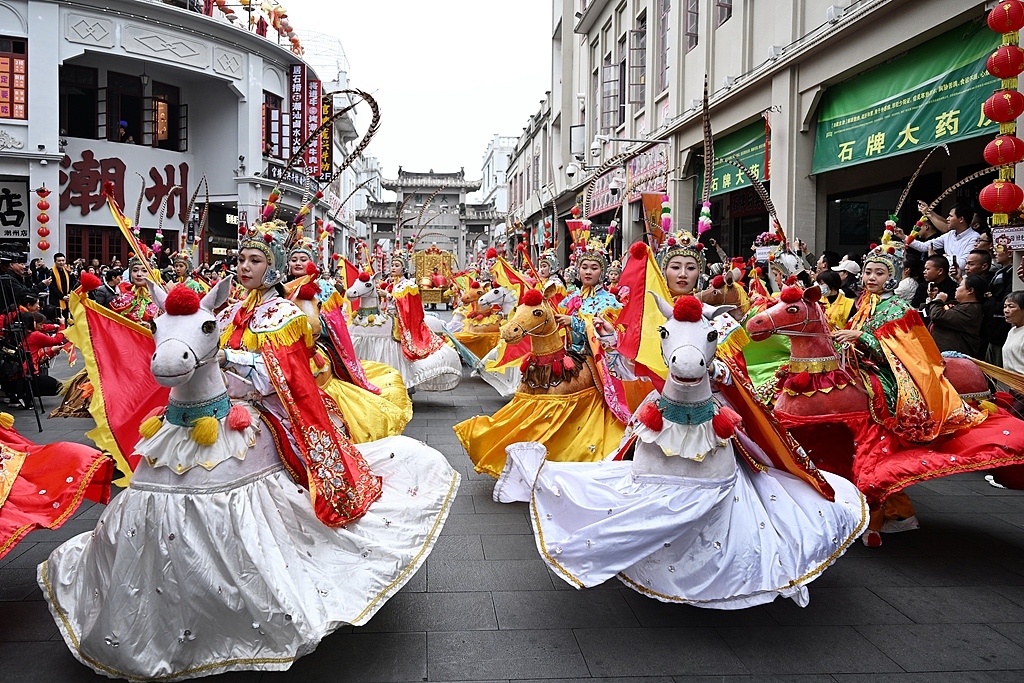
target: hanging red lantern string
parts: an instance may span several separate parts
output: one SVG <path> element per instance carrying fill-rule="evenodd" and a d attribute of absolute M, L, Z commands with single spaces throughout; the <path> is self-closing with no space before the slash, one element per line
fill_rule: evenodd
<path fill-rule="evenodd" d="M 36 205 L 39 212 L 37 218 L 39 225 L 37 232 L 40 239 L 37 243 L 37 247 L 43 252 L 49 249 L 50 244 L 46 238 L 50 235 L 50 231 L 47 226 L 50 219 L 46 212 L 50 208 L 50 204 L 46 199 L 51 192 L 44 185 L 35 191 L 39 199 Z"/>
<path fill-rule="evenodd" d="M 984 115 L 999 124 L 1000 135 L 986 146 L 984 156 L 986 162 L 994 166 L 1019 162 L 1024 158 L 1024 142 L 1016 137 L 1016 119 L 1024 113 L 1024 95 L 1017 91 L 1019 74 L 1024 73 L 1024 50 L 1020 49 L 1018 31 L 1024 27 L 1024 3 L 1019 0 L 1002 0 L 988 13 L 987 22 L 991 30 L 1002 34 L 1002 44 L 987 60 L 986 67 L 989 73 L 1001 81 L 999 90 L 986 100 L 982 107 Z M 1009 214 L 1018 210 L 1024 200 L 1024 190 L 1016 185 L 1013 165 L 999 169 L 998 179 L 983 189 L 979 195 L 979 203 L 992 213 L 992 226 L 1002 226 L 1009 224 Z"/>

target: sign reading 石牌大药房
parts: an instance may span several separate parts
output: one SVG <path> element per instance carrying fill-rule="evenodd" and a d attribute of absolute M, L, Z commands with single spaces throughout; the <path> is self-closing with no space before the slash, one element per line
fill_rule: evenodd
<path fill-rule="evenodd" d="M 871 70 L 830 88 L 823 96 L 818 118 L 812 173 L 820 173 L 900 154 L 926 150 L 937 145 L 995 133 L 998 127 L 982 114 L 982 104 L 999 87 L 999 81 L 987 73 L 986 60 L 1000 45 L 1000 35 L 990 30 L 982 19 L 958 27 L 901 54 Z"/>

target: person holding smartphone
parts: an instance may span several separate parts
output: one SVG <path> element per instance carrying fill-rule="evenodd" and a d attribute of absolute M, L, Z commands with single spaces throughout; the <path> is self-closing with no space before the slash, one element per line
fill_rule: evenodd
<path fill-rule="evenodd" d="M 931 249 L 943 251 L 948 258 L 959 266 L 965 263 L 970 252 L 974 249 L 974 245 L 979 236 L 977 231 L 969 226 L 974 214 L 972 209 L 962 204 L 954 204 L 950 209 L 946 222 L 949 230 L 927 242 L 922 242 L 916 239 L 909 242 L 906 247 L 925 254 Z M 904 239 L 906 236 L 898 227 L 894 233 L 897 238 Z M 952 274 L 947 268 L 947 274 Z"/>

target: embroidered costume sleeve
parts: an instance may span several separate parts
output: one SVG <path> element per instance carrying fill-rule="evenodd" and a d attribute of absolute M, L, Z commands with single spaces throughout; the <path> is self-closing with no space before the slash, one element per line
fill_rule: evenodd
<path fill-rule="evenodd" d="M 882 348 L 876 337 L 877 330 L 885 324 L 902 318 L 909 309 L 908 304 L 898 297 L 887 295 L 876 303 L 874 309 L 866 318 L 860 328 L 861 334 L 858 343 L 869 355 L 873 361 L 881 365 L 887 365 L 887 360 Z M 870 297 L 865 296 L 861 301 L 861 307 L 871 305 Z"/>

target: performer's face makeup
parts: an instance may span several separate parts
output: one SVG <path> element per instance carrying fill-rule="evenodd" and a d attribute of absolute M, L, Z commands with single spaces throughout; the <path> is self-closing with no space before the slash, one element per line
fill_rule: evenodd
<path fill-rule="evenodd" d="M 864 289 L 872 294 L 880 294 L 884 293 L 884 287 L 886 282 L 889 277 L 889 271 L 887 267 L 878 263 L 869 263 L 865 265 L 862 274 L 862 278 Z"/>
<path fill-rule="evenodd" d="M 175 261 L 173 265 L 173 269 L 176 275 L 180 277 L 184 276 L 188 268 L 187 264 L 180 261 Z"/>
<path fill-rule="evenodd" d="M 685 256 L 673 256 L 666 266 L 666 279 L 671 295 L 676 296 L 692 293 L 698 281 L 700 273 L 697 261 L 691 257 Z"/>
<path fill-rule="evenodd" d="M 539 260 L 537 267 L 537 271 L 538 275 L 542 278 L 546 278 L 550 276 L 550 267 L 549 263 L 545 260 Z"/>
<path fill-rule="evenodd" d="M 600 282 L 602 274 L 602 269 L 600 263 L 592 260 L 582 260 L 579 266 L 579 276 L 583 286 L 596 286 Z"/>
<path fill-rule="evenodd" d="M 141 265 L 136 265 L 131 268 L 130 278 L 133 285 L 138 286 L 145 286 L 147 279 L 147 270 L 145 266 Z"/>
<path fill-rule="evenodd" d="M 390 270 L 390 275 L 394 277 L 401 277 L 403 274 L 403 266 L 401 262 L 397 260 L 391 261 Z"/>
<path fill-rule="evenodd" d="M 301 276 L 306 275 L 306 268 L 310 260 L 307 254 L 301 252 L 297 252 L 289 258 L 289 273 L 293 276 Z"/>
<path fill-rule="evenodd" d="M 242 249 L 238 256 L 237 276 L 241 285 L 248 290 L 260 288 L 269 267 L 269 263 L 264 253 L 257 249 Z"/>

